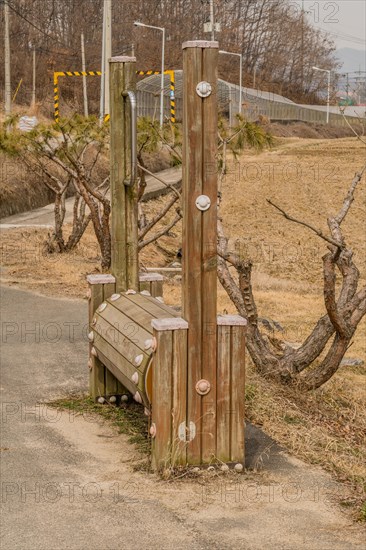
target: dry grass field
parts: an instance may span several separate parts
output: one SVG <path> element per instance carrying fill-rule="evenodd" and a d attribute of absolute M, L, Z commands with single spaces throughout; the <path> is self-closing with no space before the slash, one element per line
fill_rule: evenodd
<path fill-rule="evenodd" d="M 254 289 L 260 316 L 278 321 L 285 329 L 279 336 L 289 342 L 301 342 L 319 317 L 325 313 L 322 294 L 322 256 L 326 251 L 326 243 L 305 228 L 285 220 L 265 200 L 269 198 L 293 215 L 325 231 L 327 217 L 337 211 L 356 171 L 360 169 L 365 159 L 365 146 L 354 138 L 324 140 L 288 138 L 278 139 L 274 149 L 257 154 L 251 151 L 245 152 L 237 162 L 231 162 L 222 189 L 221 214 L 233 247 L 254 260 Z M 324 467 L 345 484 L 345 492 L 340 499 L 345 506 L 355 506 L 355 516 L 359 515 L 366 476 L 365 455 L 366 417 L 366 366 L 350 367 L 342 366 L 337 374 L 321 390 L 305 395 L 261 379 L 255 372 L 248 357 L 248 369 L 246 399 L 248 419 L 258 425 L 295 455 Z M 48 294 L 84 298 L 86 290 L 85 275 L 98 271 L 98 250 L 90 228 L 76 251 L 65 256 L 48 256 L 43 253 L 43 244 L 47 231 L 42 229 L 15 229 L 2 232 L 2 279 L 6 284 L 19 285 Z M 366 280 L 366 188 L 364 179 L 356 193 L 356 199 L 344 224 L 344 234 L 347 242 L 352 246 L 363 284 Z M 172 261 L 180 245 L 181 227 L 176 227 L 170 236 L 161 239 L 159 248 L 151 246 L 141 253 L 142 266 L 163 266 Z M 366 360 L 366 323 L 364 319 L 347 354 L 351 358 Z M 177 279 L 168 281 L 164 290 L 166 303 L 180 304 L 180 284 Z M 219 311 L 235 312 L 234 307 L 220 287 L 219 292 Z M 166 199 L 162 198 L 145 206 L 147 213 L 157 211 Z"/>

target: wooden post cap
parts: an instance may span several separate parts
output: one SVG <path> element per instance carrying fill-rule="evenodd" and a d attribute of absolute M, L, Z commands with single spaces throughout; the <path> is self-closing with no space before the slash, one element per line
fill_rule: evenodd
<path fill-rule="evenodd" d="M 183 43 L 182 48 L 182 49 L 191 48 L 219 48 L 219 43 L 216 41 L 206 41 L 199 40 L 195 41 L 188 41 Z"/>
<path fill-rule="evenodd" d="M 139 276 L 139 281 L 142 282 L 146 282 L 163 281 L 164 279 L 163 275 L 156 273 L 140 273 Z"/>
<path fill-rule="evenodd" d="M 117 281 L 116 280 L 114 276 L 110 274 L 97 274 L 93 275 L 87 275 L 87 281 L 90 285 L 105 284 L 113 284 Z"/>
<path fill-rule="evenodd" d="M 217 324 L 220 326 L 245 326 L 247 325 L 247 321 L 245 318 L 238 315 L 219 315 L 217 318 Z"/>
<path fill-rule="evenodd" d="M 154 319 L 151 322 L 151 326 L 157 331 L 176 330 L 183 329 L 188 330 L 188 322 L 181 318 L 177 317 L 177 318 Z"/>
<path fill-rule="evenodd" d="M 110 64 L 111 63 L 117 63 L 136 62 L 136 57 L 130 56 L 116 56 L 109 59 Z"/>

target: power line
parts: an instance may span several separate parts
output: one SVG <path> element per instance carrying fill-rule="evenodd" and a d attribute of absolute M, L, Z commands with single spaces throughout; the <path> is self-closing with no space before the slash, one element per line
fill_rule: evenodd
<path fill-rule="evenodd" d="M 63 47 L 68 48 L 65 44 L 58 39 L 51 35 L 47 33 L 42 29 L 36 25 L 31 21 L 27 18 L 13 6 L 8 1 L 7 4 L 12 11 L 19 17 L 25 21 L 35 29 L 45 36 L 58 43 L 63 46 Z M 4 0 L 2 0 L 2 2 L 0 3 L 4 3 Z"/>
<path fill-rule="evenodd" d="M 319 27 L 320 30 L 325 33 L 338 38 L 342 40 L 355 43 L 355 44 L 364 45 L 366 41 L 363 39 L 359 37 L 355 37 L 346 33 L 342 33 L 341 31 L 338 32 L 334 31 L 330 31 L 321 27 Z"/>

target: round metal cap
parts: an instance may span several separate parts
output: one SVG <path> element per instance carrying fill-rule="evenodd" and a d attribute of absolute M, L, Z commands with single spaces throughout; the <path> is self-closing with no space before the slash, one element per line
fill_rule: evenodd
<path fill-rule="evenodd" d="M 200 379 L 196 384 L 196 390 L 198 394 L 203 395 L 207 395 L 209 392 L 211 388 L 210 384 L 207 380 L 203 379 Z"/>
<path fill-rule="evenodd" d="M 201 81 L 196 87 L 196 91 L 198 95 L 202 98 L 205 98 L 210 96 L 212 92 L 212 87 L 210 83 L 206 81 Z"/>
<path fill-rule="evenodd" d="M 206 195 L 200 195 L 196 200 L 196 206 L 199 210 L 204 211 L 205 211 L 209 209 L 211 205 L 211 201 L 209 197 Z"/>

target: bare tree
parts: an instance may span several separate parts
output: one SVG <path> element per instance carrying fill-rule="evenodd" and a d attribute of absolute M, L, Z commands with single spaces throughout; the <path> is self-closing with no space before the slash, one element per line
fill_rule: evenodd
<path fill-rule="evenodd" d="M 354 262 L 352 249 L 345 241 L 341 227 L 354 200 L 354 193 L 366 170 L 366 165 L 355 176 L 339 211 L 327 219 L 329 231 L 328 235 L 304 221 L 298 219 L 286 212 L 272 201 L 267 201 L 289 221 L 301 224 L 317 235 L 327 243 L 328 251 L 323 257 L 323 282 L 324 302 L 327 314 L 320 318 L 302 345 L 296 349 L 283 341 L 279 350 L 278 344 L 261 332 L 251 279 L 252 262 L 229 250 L 222 223 L 219 223 L 218 270 L 219 279 L 240 314 L 248 319 L 247 348 L 258 371 L 265 376 L 274 377 L 286 384 L 296 383 L 302 388 L 309 390 L 318 388 L 332 377 L 339 367 L 360 322 L 366 313 L 366 287 L 359 288 L 359 271 Z M 337 273 L 341 280 L 340 291 L 336 291 Z M 314 362 L 319 358 L 325 349 L 325 357 L 314 367 Z M 230 270 L 230 266 L 234 267 L 237 273 L 236 278 Z"/>
<path fill-rule="evenodd" d="M 111 245 L 110 222 L 111 205 L 109 195 L 109 182 L 110 184 L 108 153 L 109 129 L 107 124 L 100 126 L 98 121 L 94 118 L 75 117 L 71 120 L 50 126 L 39 126 L 27 134 L 14 130 L 18 117 L 14 116 L 12 120 L 6 122 L 0 136 L 0 149 L 9 154 L 17 155 L 22 162 L 39 177 L 55 196 L 54 214 L 55 218 L 55 228 L 47 243 L 49 252 L 60 253 L 70 252 L 78 244 L 90 222 L 92 223 L 101 253 L 101 268 L 106 271 L 111 265 Z M 145 126 L 145 134 L 140 135 L 138 196 L 139 204 L 139 250 L 169 233 L 182 217 L 180 205 L 181 193 L 179 184 L 174 187 L 148 170 L 144 163 L 142 153 L 149 142 L 153 141 L 152 150 L 156 149 L 157 138 L 176 151 L 174 155 L 180 155 L 175 145 L 173 133 L 167 129 L 165 135 L 160 135 L 152 122 Z M 142 200 L 146 184 L 145 173 L 155 178 L 168 190 L 167 204 L 149 220 L 146 216 L 142 205 Z M 65 238 L 66 202 L 67 193 L 74 196 L 72 230 L 67 239 Z M 175 206 L 175 216 L 165 224 L 164 219 Z M 11 125 L 13 131 L 7 131 Z M 105 163 L 100 163 L 103 156 Z M 150 133 L 146 133 L 146 127 Z"/>

